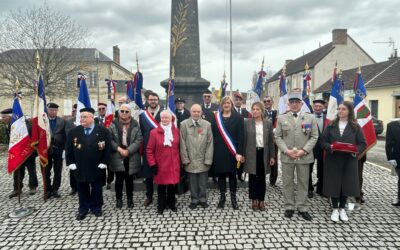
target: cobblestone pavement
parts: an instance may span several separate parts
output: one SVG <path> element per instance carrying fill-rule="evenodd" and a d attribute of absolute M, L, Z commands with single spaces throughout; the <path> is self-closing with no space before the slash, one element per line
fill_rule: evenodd
<path fill-rule="evenodd" d="M 92 214 L 82 221 L 76 221 L 75 216 L 77 205 L 77 197 L 68 196 L 69 188 L 67 170 L 64 171 L 60 199 L 52 199 L 43 203 L 41 192 L 29 197 L 26 187 L 21 199 L 22 205 L 34 208 L 35 212 L 30 216 L 20 219 L 12 219 L 7 215 L 19 207 L 16 198 L 9 199 L 8 195 L 12 190 L 12 179 L 4 168 L 6 159 L 5 154 L 0 153 L 1 168 L 0 181 L 0 249 L 152 249 L 264 249 L 268 248 L 285 249 L 400 249 L 400 209 L 390 205 L 395 194 L 396 180 L 388 171 L 368 165 L 365 168 L 365 193 L 366 203 L 359 209 L 349 212 L 350 221 L 346 223 L 340 222 L 336 224 L 330 221 L 330 208 L 327 199 L 316 197 L 310 200 L 313 222 L 306 222 L 296 214 L 291 220 L 283 218 L 281 183 L 279 179 L 277 188 L 267 187 L 267 199 L 268 209 L 264 212 L 255 212 L 250 209 L 247 188 L 241 188 L 238 192 L 239 210 L 234 210 L 229 205 L 223 210 L 216 209 L 218 194 L 216 189 L 209 189 L 209 208 L 193 210 L 188 209 L 189 193 L 178 197 L 178 210 L 176 214 L 168 210 L 162 215 L 157 215 L 154 203 L 147 209 L 142 205 L 145 196 L 143 191 L 134 192 L 135 207 L 129 211 L 125 206 L 122 210 L 116 210 L 114 193 L 109 190 L 104 190 L 104 217 L 97 218 Z"/>

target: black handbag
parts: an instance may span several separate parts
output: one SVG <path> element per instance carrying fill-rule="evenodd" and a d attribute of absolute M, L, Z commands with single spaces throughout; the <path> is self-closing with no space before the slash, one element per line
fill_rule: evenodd
<path fill-rule="evenodd" d="M 179 195 L 185 194 L 189 189 L 189 183 L 186 171 L 182 168 L 181 167 L 180 174 L 180 178 L 179 182 L 176 186 L 176 194 Z"/>

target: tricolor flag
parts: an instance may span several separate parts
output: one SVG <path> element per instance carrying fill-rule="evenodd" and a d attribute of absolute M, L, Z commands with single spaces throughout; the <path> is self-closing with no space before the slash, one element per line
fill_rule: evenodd
<path fill-rule="evenodd" d="M 80 73 L 78 73 L 79 93 L 77 104 L 77 109 L 75 125 L 80 125 L 80 113 L 79 111 L 84 108 L 91 108 L 91 104 L 87 87 L 86 82 L 86 76 Z"/>
<path fill-rule="evenodd" d="M 31 142 L 25 120 L 19 101 L 18 95 L 15 94 L 13 106 L 13 111 L 11 123 L 10 141 L 9 145 L 8 154 L 8 173 L 11 173 L 18 169 L 24 162 L 34 151 L 31 146 Z"/>
<path fill-rule="evenodd" d="M 174 123 L 176 127 L 177 125 L 177 121 L 175 111 L 176 110 L 175 103 L 174 92 L 175 86 L 175 82 L 173 78 L 174 77 L 172 77 L 169 82 L 168 90 L 167 103 L 167 111 L 168 109 L 172 116 L 172 120 Z"/>
<path fill-rule="evenodd" d="M 258 78 L 255 86 L 254 91 L 257 95 L 259 98 L 260 100 L 261 96 L 263 87 L 263 83 L 266 76 L 267 75 L 265 71 L 263 71 L 263 68 L 258 74 Z"/>
<path fill-rule="evenodd" d="M 278 106 L 278 110 L 279 114 L 283 114 L 287 112 L 288 108 L 288 100 L 286 84 L 285 73 L 285 69 L 283 69 L 279 77 L 280 81 L 279 83 L 280 95 Z"/>
<path fill-rule="evenodd" d="M 229 84 L 225 81 L 225 77 L 221 82 L 221 85 L 219 90 L 217 100 L 218 98 L 218 103 L 220 103 L 222 99 L 226 94 L 226 89 L 228 85 Z"/>
<path fill-rule="evenodd" d="M 335 77 L 334 76 L 335 80 L 332 86 L 329 100 L 328 104 L 326 120 L 327 119 L 326 125 L 327 123 L 328 125 L 330 120 L 331 121 L 335 119 L 337 114 L 337 109 L 340 103 L 341 104 L 344 100 L 343 94 L 344 90 L 344 84 L 340 73 L 338 73 Z M 336 66 L 335 69 L 336 71 Z"/>
<path fill-rule="evenodd" d="M 310 113 L 312 112 L 312 108 L 310 102 L 309 96 L 311 91 L 311 80 L 312 80 L 311 76 L 311 72 L 309 71 L 308 64 L 306 64 L 305 68 L 305 72 L 303 76 L 303 83 L 302 96 L 304 104 L 303 105 L 301 111 L 304 112 Z"/>
<path fill-rule="evenodd" d="M 134 101 L 134 90 L 135 86 L 134 85 L 134 81 L 132 80 L 130 80 L 125 82 L 126 86 L 126 94 L 129 100 L 128 99 L 128 103 Z"/>
<path fill-rule="evenodd" d="M 110 126 L 113 120 L 115 107 L 116 88 L 116 82 L 112 80 L 108 80 L 108 82 L 106 78 L 107 83 L 108 95 L 108 101 L 106 110 L 104 126 L 107 128 Z"/>
<path fill-rule="evenodd" d="M 371 148 L 376 144 L 377 139 L 376 134 L 371 115 L 370 110 L 365 100 L 367 94 L 362 76 L 360 67 L 357 73 L 354 85 L 354 91 L 355 95 L 354 100 L 354 110 L 357 120 L 363 131 L 367 146 L 366 150 L 360 154 L 362 156 Z"/>
<path fill-rule="evenodd" d="M 134 78 L 135 94 L 135 104 L 142 110 L 144 110 L 144 107 L 142 99 L 142 91 L 141 93 L 143 86 L 143 76 L 141 72 L 137 71 Z"/>
<path fill-rule="evenodd" d="M 45 93 L 42 75 L 40 75 L 37 84 L 37 94 L 35 99 L 34 106 L 32 122 L 32 136 L 31 140 L 32 142 L 32 146 L 37 150 L 40 161 L 42 167 L 46 166 L 48 162 L 48 148 L 50 144 L 51 139 L 50 128 L 49 122 L 47 114 L 47 109 Z"/>

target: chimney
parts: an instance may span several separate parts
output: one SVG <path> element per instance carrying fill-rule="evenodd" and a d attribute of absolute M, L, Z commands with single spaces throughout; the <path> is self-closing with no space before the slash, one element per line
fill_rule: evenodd
<path fill-rule="evenodd" d="M 333 45 L 346 45 L 347 43 L 347 29 L 334 29 L 332 32 L 332 41 Z"/>
<path fill-rule="evenodd" d="M 118 45 L 114 45 L 116 46 L 113 46 L 113 61 L 118 64 L 120 64 L 120 48 L 119 50 Z"/>

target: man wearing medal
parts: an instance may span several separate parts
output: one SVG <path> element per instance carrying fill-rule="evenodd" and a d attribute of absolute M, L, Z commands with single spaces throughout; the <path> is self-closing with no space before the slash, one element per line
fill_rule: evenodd
<path fill-rule="evenodd" d="M 66 151 L 66 163 L 70 170 L 74 170 L 75 178 L 77 182 L 77 188 L 79 199 L 79 207 L 76 219 L 83 220 L 87 215 L 90 210 L 97 217 L 102 216 L 103 195 L 102 194 L 103 176 L 108 163 L 111 151 L 110 142 L 110 135 L 107 129 L 99 125 L 94 123 L 94 109 L 90 108 L 84 108 L 80 110 L 80 125 L 72 129 L 67 136 Z"/>
<path fill-rule="evenodd" d="M 308 206 L 306 203 L 308 189 L 309 173 L 309 164 L 314 161 L 313 153 L 313 149 L 318 139 L 318 129 L 316 121 L 312 114 L 301 112 L 302 102 L 302 92 L 296 89 L 288 94 L 289 106 L 289 111 L 279 116 L 277 122 L 275 133 L 275 141 L 281 153 L 282 170 L 283 190 L 285 205 L 285 218 L 291 218 L 296 208 L 303 219 L 308 220 L 313 220 L 308 211 Z M 296 171 L 297 178 L 297 187 L 295 188 L 294 176 Z"/>

